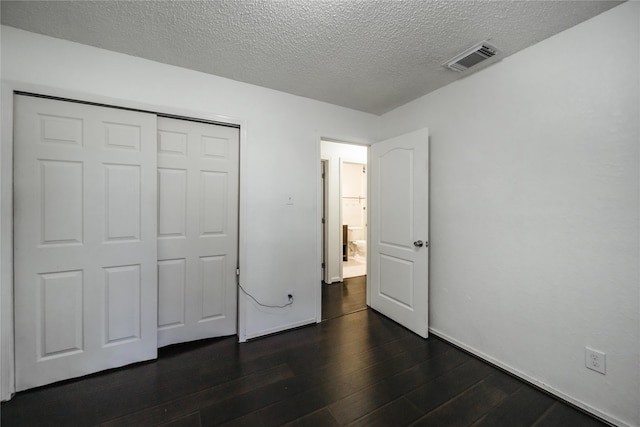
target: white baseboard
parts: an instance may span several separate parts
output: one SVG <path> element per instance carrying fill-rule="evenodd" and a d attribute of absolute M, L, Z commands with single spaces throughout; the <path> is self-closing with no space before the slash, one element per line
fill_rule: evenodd
<path fill-rule="evenodd" d="M 499 368 L 504 370 L 513 375 L 569 403 L 614 425 L 622 427 L 634 427 L 620 420 L 609 414 L 603 412 L 552 387 L 551 386 L 536 379 L 521 371 L 498 360 L 480 351 L 461 342 L 434 328 L 430 327 L 429 332 L 438 337 L 458 347 Z"/>
<path fill-rule="evenodd" d="M 247 332 L 245 336 L 247 340 L 260 337 L 279 332 L 311 324 L 316 324 L 316 318 L 314 317 L 302 321 L 280 326 L 253 332 Z"/>

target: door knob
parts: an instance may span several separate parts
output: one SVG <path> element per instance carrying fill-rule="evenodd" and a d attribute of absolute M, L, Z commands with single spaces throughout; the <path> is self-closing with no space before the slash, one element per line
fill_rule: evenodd
<path fill-rule="evenodd" d="M 418 248 L 423 246 L 423 241 L 419 240 L 415 241 L 413 242 L 415 243 L 413 243 L 415 247 L 419 247 Z"/>

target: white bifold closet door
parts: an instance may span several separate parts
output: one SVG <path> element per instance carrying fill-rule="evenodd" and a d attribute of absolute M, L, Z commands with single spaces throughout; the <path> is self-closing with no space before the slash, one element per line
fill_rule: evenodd
<path fill-rule="evenodd" d="M 236 276 L 238 245 L 239 129 L 197 122 L 158 117 L 158 300 L 158 346 L 218 336 L 231 335 L 237 333 L 237 297 Z"/>
<path fill-rule="evenodd" d="M 18 95 L 15 99 L 14 142 L 14 239 L 15 335 L 16 389 L 22 390 L 134 362 L 156 358 L 157 351 L 157 267 L 156 236 L 157 224 L 156 115 Z"/>

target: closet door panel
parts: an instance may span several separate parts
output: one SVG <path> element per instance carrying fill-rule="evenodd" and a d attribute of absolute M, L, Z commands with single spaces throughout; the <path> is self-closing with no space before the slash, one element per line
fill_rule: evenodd
<path fill-rule="evenodd" d="M 159 308 L 158 341 L 160 346 L 199 339 L 236 334 L 237 330 L 236 312 L 237 308 L 236 268 L 237 264 L 238 218 L 239 130 L 235 128 L 160 117 L 158 123 L 159 228 L 158 233 Z"/>
<path fill-rule="evenodd" d="M 157 182 L 156 115 L 20 95 L 15 95 L 14 155 L 14 231 L 16 378 L 17 391 L 132 363 L 155 358 L 157 353 Z"/>

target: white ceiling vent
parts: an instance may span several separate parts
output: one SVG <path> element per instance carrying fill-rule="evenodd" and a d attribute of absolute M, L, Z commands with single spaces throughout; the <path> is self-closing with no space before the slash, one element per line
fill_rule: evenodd
<path fill-rule="evenodd" d="M 499 51 L 494 47 L 485 41 L 478 44 L 456 56 L 443 65 L 455 71 L 461 72 L 466 70 L 471 67 L 496 55 Z"/>

